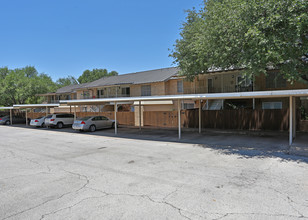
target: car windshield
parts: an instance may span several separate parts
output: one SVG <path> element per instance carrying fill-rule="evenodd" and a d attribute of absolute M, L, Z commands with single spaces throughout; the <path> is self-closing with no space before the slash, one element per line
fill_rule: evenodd
<path fill-rule="evenodd" d="M 47 118 L 52 118 L 52 115 L 48 115 L 48 116 L 45 117 Z"/>
<path fill-rule="evenodd" d="M 91 118 L 91 116 L 86 117 L 80 118 L 77 120 L 85 121 Z"/>
<path fill-rule="evenodd" d="M 38 119 L 42 119 L 44 116 L 40 117 L 36 118 Z"/>

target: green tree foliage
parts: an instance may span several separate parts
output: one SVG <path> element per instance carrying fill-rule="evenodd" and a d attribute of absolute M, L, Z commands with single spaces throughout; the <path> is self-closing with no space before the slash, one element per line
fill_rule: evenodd
<path fill-rule="evenodd" d="M 11 70 L 6 67 L 0 69 L 0 105 L 9 106 L 14 104 L 37 103 L 41 102 L 41 97 L 35 95 L 53 91 L 56 89 L 56 85 L 48 75 L 44 74 L 39 74 L 35 68 L 31 66 L 27 66 L 27 67 Z"/>
<path fill-rule="evenodd" d="M 78 81 L 74 78 L 76 77 L 70 76 L 66 77 L 60 78 L 56 81 L 56 83 L 58 87 L 59 88 L 67 86 L 72 85 L 78 84 Z"/>
<path fill-rule="evenodd" d="M 210 69 L 219 68 L 223 69 L 238 68 L 244 68 L 244 72 L 251 77 L 256 74 L 265 73 L 267 68 L 272 68 L 279 69 L 284 78 L 291 82 L 298 80 L 307 82 L 308 64 L 308 1 L 302 0 L 208 0 L 204 2 L 204 7 L 199 11 L 194 10 L 189 10 L 186 20 L 181 29 L 181 38 L 177 40 L 173 51 L 171 55 L 181 69 L 183 74 L 190 78 L 199 73 L 204 73 Z"/>
<path fill-rule="evenodd" d="M 85 70 L 82 75 L 78 78 L 78 82 L 81 83 L 86 83 L 94 81 L 99 79 L 103 77 L 110 76 L 114 76 L 119 74 L 115 71 L 108 72 L 107 69 L 94 69 L 92 70 Z"/>

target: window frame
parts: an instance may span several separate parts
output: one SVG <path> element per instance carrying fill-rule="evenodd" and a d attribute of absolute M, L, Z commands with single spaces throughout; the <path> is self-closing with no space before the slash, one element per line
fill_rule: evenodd
<path fill-rule="evenodd" d="M 151 85 L 142 85 L 141 88 L 141 96 L 151 96 Z"/>

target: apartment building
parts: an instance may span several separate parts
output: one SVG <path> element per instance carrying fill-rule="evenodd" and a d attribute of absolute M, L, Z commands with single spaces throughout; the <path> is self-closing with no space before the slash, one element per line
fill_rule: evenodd
<path fill-rule="evenodd" d="M 193 81 L 187 80 L 179 74 L 179 67 L 166 68 L 132 73 L 115 76 L 105 77 L 89 83 L 76 85 L 67 86 L 59 89 L 54 93 L 43 94 L 47 103 L 56 103 L 60 100 L 81 99 L 109 98 L 118 97 L 153 96 L 183 94 L 214 93 L 279 90 L 300 89 L 307 89 L 308 85 L 303 83 L 298 82 L 291 84 L 281 76 L 277 70 L 272 70 L 268 71 L 267 75 L 261 74 L 252 79 L 243 76 L 241 69 L 237 69 L 225 71 L 221 70 L 216 70 L 210 71 L 206 74 L 198 74 Z M 253 109 L 281 109 L 288 108 L 288 101 L 285 97 L 278 99 L 263 99 L 219 100 L 214 100 L 204 103 L 202 107 L 205 110 L 236 109 L 240 108 Z M 177 109 L 177 104 L 170 101 L 166 102 L 144 102 L 142 111 L 172 111 Z M 79 107 L 78 111 L 92 111 L 96 112 L 101 111 L 112 111 L 113 103 L 100 106 L 83 106 Z M 191 109 L 198 108 L 199 103 L 184 100 L 181 104 L 183 109 Z M 137 103 L 122 103 L 119 107 L 119 111 L 135 111 L 134 105 Z M 298 99 L 297 102 L 308 109 L 307 99 Z"/>

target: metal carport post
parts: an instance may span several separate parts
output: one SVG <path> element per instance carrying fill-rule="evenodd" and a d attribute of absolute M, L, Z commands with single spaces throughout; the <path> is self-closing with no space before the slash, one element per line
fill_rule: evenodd
<path fill-rule="evenodd" d="M 141 118 L 141 101 L 139 101 L 139 129 L 141 132 L 141 121 L 142 123 Z"/>
<path fill-rule="evenodd" d="M 10 125 L 13 125 L 12 114 L 12 109 L 10 109 Z"/>
<path fill-rule="evenodd" d="M 28 125 L 28 120 L 27 113 L 27 109 L 26 107 L 25 111 L 26 125 L 27 127 Z"/>
<path fill-rule="evenodd" d="M 117 135 L 117 102 L 114 102 L 114 114 L 115 122 L 114 126 L 115 130 L 115 135 Z"/>
<path fill-rule="evenodd" d="M 293 142 L 293 140 L 296 136 L 296 108 L 295 97 L 291 96 L 289 98 L 289 130 L 289 145 L 291 146 Z"/>
<path fill-rule="evenodd" d="M 203 100 L 199 100 L 199 132 L 201 135 L 201 128 L 202 130 L 201 124 L 201 120 L 202 122 L 201 117 L 202 117 L 201 112 L 202 114 L 201 109 L 202 111 L 201 102 Z"/>
<path fill-rule="evenodd" d="M 181 110 L 180 99 L 178 99 L 178 138 L 181 139 Z"/>

